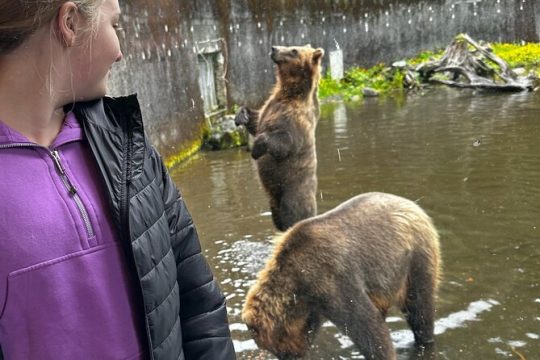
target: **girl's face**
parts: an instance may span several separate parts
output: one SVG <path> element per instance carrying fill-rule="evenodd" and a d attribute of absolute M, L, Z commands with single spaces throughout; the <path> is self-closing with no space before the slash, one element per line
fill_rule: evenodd
<path fill-rule="evenodd" d="M 99 13 L 97 25 L 94 31 L 88 31 L 83 37 L 81 44 L 74 47 L 73 56 L 71 62 L 71 68 L 73 79 L 73 85 L 74 97 L 77 101 L 94 99 L 104 96 L 107 92 L 107 82 L 112 65 L 116 62 L 122 59 L 122 54 L 117 33 L 120 11 L 118 0 L 105 0 L 99 9 Z"/>

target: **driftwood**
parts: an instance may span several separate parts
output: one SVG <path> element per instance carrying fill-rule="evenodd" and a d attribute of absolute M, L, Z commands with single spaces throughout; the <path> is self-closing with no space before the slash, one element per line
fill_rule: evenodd
<path fill-rule="evenodd" d="M 451 45 L 447 47 L 441 59 L 436 61 L 430 61 L 417 66 L 416 71 L 423 82 L 431 82 L 440 83 L 455 87 L 489 89 L 503 91 L 514 91 L 533 90 L 536 78 L 532 76 L 522 77 L 517 75 L 508 65 L 505 61 L 498 57 L 486 46 L 482 46 L 465 34 L 461 34 L 455 37 Z"/>

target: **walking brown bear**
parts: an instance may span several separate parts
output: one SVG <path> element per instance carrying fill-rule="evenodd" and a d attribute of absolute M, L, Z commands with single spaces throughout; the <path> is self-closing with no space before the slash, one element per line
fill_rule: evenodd
<path fill-rule="evenodd" d="M 315 130 L 319 117 L 318 87 L 321 69 L 321 62 L 324 52 L 321 48 L 314 49 L 310 46 L 296 47 L 284 47 L 276 46 L 272 48 L 271 58 L 277 64 L 276 73 L 277 82 L 271 94 L 260 110 L 253 110 L 243 107 L 234 119 L 237 125 L 245 125 L 250 134 L 255 137 L 251 153 L 257 164 L 260 180 L 270 199 L 273 222 L 279 231 L 284 231 L 298 221 L 315 215 L 317 211 L 316 195 L 317 185 L 316 169 L 317 163 L 315 144 Z"/>
<path fill-rule="evenodd" d="M 391 306 L 396 305 L 403 311 L 414 334 L 416 345 L 429 346 L 434 340 L 434 302 L 440 271 L 439 237 L 429 216 L 415 203 L 397 196 L 383 193 L 366 193 L 355 197 L 321 215 L 301 221 L 284 233 L 276 243 L 274 253 L 258 276 L 257 281 L 248 292 L 242 315 L 258 346 L 270 351 L 280 359 L 292 359 L 305 356 L 323 319 L 328 319 L 349 336 L 366 359 L 387 360 L 397 359 L 384 317 Z"/>

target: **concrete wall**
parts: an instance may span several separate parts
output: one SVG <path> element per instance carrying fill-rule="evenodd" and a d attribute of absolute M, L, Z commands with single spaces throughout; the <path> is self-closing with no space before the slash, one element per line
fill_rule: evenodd
<path fill-rule="evenodd" d="M 537 37 L 537 41 L 539 41 L 540 39 L 540 3 L 535 4 L 534 0 L 533 2 L 533 6 L 535 7 L 534 15 L 535 14 L 536 25 Z"/>
<path fill-rule="evenodd" d="M 153 143 L 165 158 L 170 160 L 178 155 L 192 150 L 200 142 L 204 120 L 203 105 L 198 84 L 198 75 L 196 65 L 196 51 L 191 35 L 189 17 L 185 17 L 186 7 L 180 1 L 157 0 L 131 0 L 120 1 L 122 9 L 122 30 L 119 34 L 125 59 L 116 65 L 111 80 L 111 95 L 120 95 L 138 93 L 147 131 Z"/>
<path fill-rule="evenodd" d="M 315 47 L 323 47 L 328 53 L 339 48 L 343 51 L 344 67 L 373 65 L 379 62 L 391 62 L 414 55 L 424 50 L 444 48 L 457 33 L 466 32 L 475 39 L 501 42 L 538 41 L 540 30 L 540 5 L 533 0 L 322 0 L 315 1 L 295 0 L 261 1 L 257 0 L 132 0 L 122 2 L 124 33 L 122 37 L 125 59 L 112 79 L 112 94 L 139 92 L 148 129 L 153 141 L 165 156 L 173 156 L 201 137 L 201 128 L 204 124 L 204 113 L 198 82 L 197 53 L 220 50 L 224 58 L 222 83 L 226 90 L 226 103 L 230 108 L 233 104 L 259 106 L 266 97 L 274 81 L 273 65 L 268 55 L 272 45 L 301 45 L 309 43 Z M 328 65 L 328 55 L 324 64 Z"/>
<path fill-rule="evenodd" d="M 231 95 L 233 102 L 252 104 L 260 104 L 269 83 L 273 81 L 272 63 L 267 55 L 272 44 L 295 45 L 309 43 L 313 46 L 322 47 L 329 52 L 338 48 L 342 49 L 345 69 L 354 66 L 370 66 L 380 62 L 388 63 L 417 54 L 421 51 L 446 47 L 455 35 L 464 32 L 476 39 L 501 42 L 538 41 L 534 12 L 535 5 L 533 0 L 493 0 L 475 1 L 471 0 L 391 1 L 276 1 L 271 4 L 257 1 L 233 0 L 230 31 L 228 35 L 231 58 L 230 63 Z"/>

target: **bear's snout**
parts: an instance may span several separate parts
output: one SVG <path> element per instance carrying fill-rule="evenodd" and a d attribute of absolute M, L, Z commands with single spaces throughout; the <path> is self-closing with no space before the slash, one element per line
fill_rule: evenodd
<path fill-rule="evenodd" d="M 272 60 L 277 63 L 278 61 L 279 50 L 278 47 L 274 46 L 273 45 L 271 49 L 271 53 L 270 55 Z"/>

